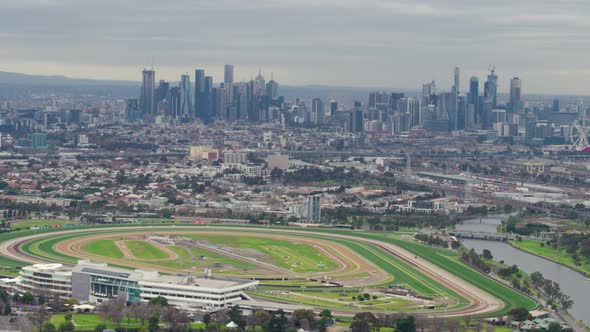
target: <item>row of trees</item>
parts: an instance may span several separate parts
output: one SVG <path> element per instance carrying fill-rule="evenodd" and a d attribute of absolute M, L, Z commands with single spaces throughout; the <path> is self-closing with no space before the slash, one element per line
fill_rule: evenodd
<path fill-rule="evenodd" d="M 570 296 L 565 294 L 561 291 L 560 286 L 557 282 L 547 279 L 539 272 L 533 272 L 530 276 L 532 285 L 540 292 L 547 301 L 548 305 L 556 308 L 558 304 L 563 310 L 569 310 L 573 305 L 573 301 Z"/>
<path fill-rule="evenodd" d="M 392 328 L 397 332 L 423 332 L 427 331 L 448 332 L 457 332 L 464 329 L 465 326 L 471 328 L 470 331 L 480 332 L 484 330 L 488 332 L 494 331 L 494 326 L 485 326 L 481 319 L 474 319 L 469 316 L 462 317 L 463 323 L 457 318 L 448 318 L 444 319 L 438 318 L 432 318 L 421 315 L 408 315 L 403 313 L 385 314 L 376 315 L 370 312 L 362 312 L 355 315 L 350 326 L 351 332 L 377 332 L 384 328 Z"/>

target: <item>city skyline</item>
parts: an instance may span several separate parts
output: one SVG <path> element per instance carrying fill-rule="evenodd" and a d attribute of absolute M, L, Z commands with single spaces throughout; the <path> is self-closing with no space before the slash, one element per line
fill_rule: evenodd
<path fill-rule="evenodd" d="M 144 65 L 153 63 L 161 79 L 176 81 L 181 74 L 201 67 L 219 80 L 223 75 L 223 62 L 235 64 L 235 81 L 247 81 L 262 67 L 266 75 L 272 72 L 286 85 L 319 85 L 375 87 L 416 88 L 426 81 L 435 80 L 442 89 L 450 90 L 454 80 L 448 73 L 455 67 L 461 67 L 461 81 L 466 82 L 473 75 L 483 80 L 487 70 L 495 64 L 500 77 L 499 92 L 509 92 L 509 77 L 519 76 L 526 84 L 525 93 L 560 94 L 588 94 L 586 88 L 590 83 L 582 42 L 590 29 L 582 14 L 589 5 L 579 1 L 568 1 L 568 6 L 542 1 L 521 1 L 515 4 L 501 1 L 484 7 L 460 0 L 411 2 L 378 0 L 366 1 L 258 1 L 250 8 L 239 1 L 205 2 L 182 2 L 182 10 L 173 10 L 153 1 L 128 1 L 124 3 L 87 1 L 82 4 L 68 0 L 11 0 L 0 3 L 4 44 L 2 70 L 23 73 L 63 75 L 83 78 L 136 80 L 136 73 Z M 199 29 L 186 29 L 185 22 L 202 22 Z M 355 15 L 356 25 L 346 23 L 351 14 Z M 26 16 L 27 26 L 20 24 Z M 216 23 L 220 20 L 224 22 L 223 28 Z M 40 17 L 54 18 L 47 22 Z M 306 23 L 288 24 L 293 21 Z M 32 44 L 37 52 L 31 52 Z"/>

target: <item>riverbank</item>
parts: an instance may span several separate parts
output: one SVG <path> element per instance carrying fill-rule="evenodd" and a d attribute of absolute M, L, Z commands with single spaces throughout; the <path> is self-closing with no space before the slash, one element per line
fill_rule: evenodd
<path fill-rule="evenodd" d="M 514 248 L 536 256 L 553 262 L 569 268 L 581 274 L 586 277 L 590 277 L 590 267 L 586 265 L 584 266 L 579 266 L 575 264 L 572 257 L 561 255 L 561 252 L 546 245 L 541 247 L 541 241 L 529 240 L 515 241 L 517 240 L 511 240 L 506 242 L 507 243 Z"/>

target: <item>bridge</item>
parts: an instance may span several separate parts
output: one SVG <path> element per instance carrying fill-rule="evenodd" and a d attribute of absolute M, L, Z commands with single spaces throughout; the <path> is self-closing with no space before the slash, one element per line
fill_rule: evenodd
<path fill-rule="evenodd" d="M 449 235 L 454 236 L 459 239 L 472 239 L 479 240 L 498 241 L 502 241 L 502 242 L 513 239 L 513 236 L 509 234 L 494 233 L 482 232 L 458 231 L 449 232 Z"/>

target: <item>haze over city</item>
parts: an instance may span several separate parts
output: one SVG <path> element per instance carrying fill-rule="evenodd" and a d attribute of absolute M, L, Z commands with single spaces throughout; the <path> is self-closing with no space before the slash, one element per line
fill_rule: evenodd
<path fill-rule="evenodd" d="M 456 66 L 461 67 L 463 81 L 473 75 L 483 77 L 494 64 L 502 77 L 519 76 L 526 84 L 525 93 L 585 95 L 590 82 L 588 38 L 590 29 L 586 14 L 590 12 L 588 1 L 559 1 L 538 0 L 481 2 L 460 0 L 416 1 L 362 0 L 325 0 L 307 1 L 268 0 L 178 1 L 170 2 L 146 0 L 111 1 L 97 0 L 3 0 L 0 4 L 0 34 L 2 45 L 0 70 L 32 74 L 63 75 L 80 78 L 138 80 L 137 71 L 153 63 L 159 78 L 174 81 L 183 73 L 202 67 L 215 77 L 221 77 L 223 62 L 236 64 L 236 81 L 246 81 L 255 75 L 261 67 L 268 78 L 271 72 L 285 85 L 306 85 L 311 84 L 398 88 L 418 88 L 425 81 L 436 80 L 443 89 L 453 85 L 448 73 Z M 510 84 L 501 80 L 498 91 L 507 92 Z"/>

